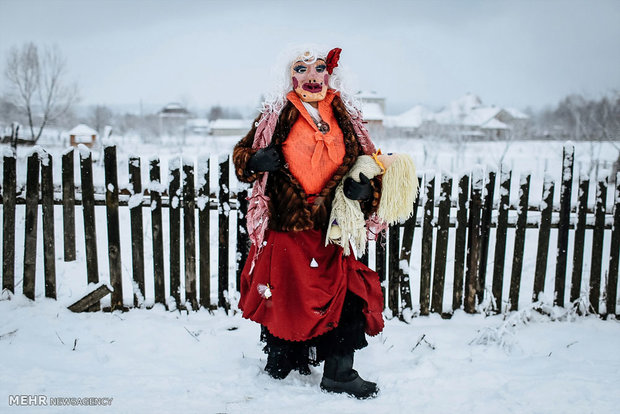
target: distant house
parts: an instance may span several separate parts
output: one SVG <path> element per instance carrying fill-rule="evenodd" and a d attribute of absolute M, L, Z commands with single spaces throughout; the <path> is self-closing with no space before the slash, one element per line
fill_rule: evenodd
<path fill-rule="evenodd" d="M 506 109 L 494 106 L 484 106 L 478 96 L 471 94 L 466 95 L 452 102 L 440 112 L 432 112 L 419 105 L 400 115 L 388 118 L 386 124 L 392 133 L 404 136 L 434 136 L 457 137 L 467 139 L 506 139 L 511 132 L 522 129 L 527 123 L 529 117 L 518 110 L 510 108 Z"/>
<path fill-rule="evenodd" d="M 415 137 L 423 123 L 427 121 L 431 112 L 421 105 L 417 105 L 400 115 L 386 117 L 384 123 L 385 128 L 391 131 L 393 130 L 397 131 L 399 135 L 407 137 Z"/>
<path fill-rule="evenodd" d="M 186 123 L 189 118 L 191 118 L 191 113 L 179 103 L 170 103 L 160 110 L 157 114 L 159 121 L 159 129 L 160 135 L 165 134 L 172 135 L 184 132 Z"/>
<path fill-rule="evenodd" d="M 467 137 L 476 137 L 478 136 L 490 138 L 503 138 L 511 128 L 509 122 L 511 119 L 509 114 L 501 108 L 495 107 L 482 107 L 472 109 L 461 121 L 457 126 L 459 126 L 463 135 Z"/>
<path fill-rule="evenodd" d="M 385 109 L 385 98 L 381 96 L 374 91 L 360 91 L 354 96 L 361 102 L 361 108 L 364 120 L 371 136 L 382 135 L 384 131 Z"/>
<path fill-rule="evenodd" d="M 97 131 L 84 124 L 80 124 L 69 131 L 70 145 L 73 146 L 78 146 L 80 143 L 88 147 L 93 147 L 96 142 L 97 136 Z"/>
<path fill-rule="evenodd" d="M 210 127 L 210 134 L 216 136 L 223 136 L 244 135 L 251 129 L 252 125 L 252 120 L 242 119 L 218 119 L 211 122 Z"/>
<path fill-rule="evenodd" d="M 450 103 L 448 107 L 438 113 L 433 114 L 432 118 L 437 124 L 447 127 L 466 138 L 505 139 L 512 130 L 515 130 L 522 126 L 528 119 L 527 115 L 513 109 L 505 109 L 494 106 L 485 106 L 479 97 L 473 94 L 466 94 L 466 95 Z"/>
<path fill-rule="evenodd" d="M 185 127 L 187 134 L 205 135 L 209 134 L 210 130 L 210 125 L 209 121 L 205 118 L 196 118 L 192 119 L 187 119 Z"/>

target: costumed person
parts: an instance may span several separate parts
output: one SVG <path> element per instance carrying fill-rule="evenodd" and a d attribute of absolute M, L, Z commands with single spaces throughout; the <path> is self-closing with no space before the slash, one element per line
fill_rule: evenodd
<path fill-rule="evenodd" d="M 343 180 L 360 155 L 376 153 L 362 121 L 361 113 L 341 85 L 337 68 L 341 49 L 323 51 L 305 47 L 294 53 L 286 68 L 287 80 L 283 93 L 268 99 L 250 131 L 234 148 L 233 157 L 236 175 L 240 181 L 253 184 L 251 195 L 248 199 L 247 225 L 252 245 L 241 276 L 239 307 L 245 317 L 262 325 L 261 334 L 267 355 L 266 372 L 274 378 L 283 379 L 294 369 L 305 375 L 311 374 L 309 366 L 325 361 L 320 387 L 327 392 L 346 393 L 362 399 L 372 397 L 379 391 L 376 383 L 362 379 L 353 367 L 354 352 L 367 346 L 366 334 L 373 336 L 382 331 L 384 302 L 378 274 L 350 255 L 344 255 L 342 246 L 325 242 L 334 196 L 341 181 L 344 195 L 359 206 L 371 236 L 384 228 L 376 216 L 381 196 L 381 175 L 371 179 L 363 175 Z"/>

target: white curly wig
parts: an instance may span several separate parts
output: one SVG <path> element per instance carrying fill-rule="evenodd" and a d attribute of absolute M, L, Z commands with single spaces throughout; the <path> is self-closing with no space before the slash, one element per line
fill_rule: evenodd
<path fill-rule="evenodd" d="M 292 81 L 290 70 L 293 63 L 301 59 L 307 63 L 312 63 L 320 58 L 325 59 L 332 48 L 325 47 L 313 44 L 307 44 L 289 47 L 276 58 L 276 64 L 272 70 L 272 75 L 275 79 L 274 83 L 275 87 L 270 93 L 266 94 L 265 100 L 262 104 L 261 112 L 280 111 L 286 102 L 286 95 L 293 90 Z M 360 107 L 360 104 L 354 96 L 348 89 L 342 78 L 343 72 L 348 72 L 339 66 L 334 69 L 332 74 L 330 75 L 328 87 L 340 93 L 341 98 L 350 113 L 356 113 Z"/>

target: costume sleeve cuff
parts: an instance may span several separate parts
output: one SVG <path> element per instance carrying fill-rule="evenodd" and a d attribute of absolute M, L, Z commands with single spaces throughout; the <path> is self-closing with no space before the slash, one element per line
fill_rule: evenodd
<path fill-rule="evenodd" d="M 258 179 L 263 172 L 255 172 L 247 168 L 247 166 L 250 159 L 258 150 L 251 148 L 240 147 L 236 147 L 233 152 L 233 162 L 235 166 L 235 173 L 240 182 L 251 183 Z"/>
<path fill-rule="evenodd" d="M 381 198 L 382 176 L 378 175 L 369 181 L 372 187 L 372 195 L 369 199 L 360 202 L 362 210 L 366 218 L 370 217 L 374 213 L 376 213 L 379 207 L 379 203 Z"/>

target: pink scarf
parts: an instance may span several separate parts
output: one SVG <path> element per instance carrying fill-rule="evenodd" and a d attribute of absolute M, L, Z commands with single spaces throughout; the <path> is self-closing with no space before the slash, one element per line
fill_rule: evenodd
<path fill-rule="evenodd" d="M 248 209 L 246 217 L 248 233 L 251 241 L 256 247 L 256 252 L 253 258 L 250 273 L 252 273 L 257 259 L 263 247 L 265 231 L 268 227 L 268 206 L 269 198 L 265 192 L 268 175 L 267 171 L 253 185 L 251 194 L 248 198 Z M 264 112 L 259 120 L 252 148 L 257 149 L 264 148 L 270 145 L 280 113 L 284 105 L 276 108 L 271 108 Z M 364 153 L 368 155 L 373 154 L 376 150 L 363 123 L 361 111 L 357 110 L 350 114 L 354 131 L 357 136 Z M 375 240 L 377 235 L 388 226 L 374 214 L 367 221 L 368 240 Z"/>

